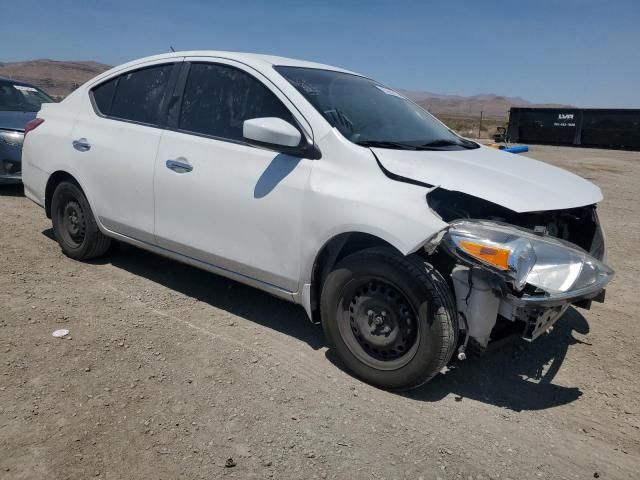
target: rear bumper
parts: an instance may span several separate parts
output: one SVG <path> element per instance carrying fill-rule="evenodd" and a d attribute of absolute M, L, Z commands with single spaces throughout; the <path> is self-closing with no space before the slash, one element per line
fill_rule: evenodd
<path fill-rule="evenodd" d="M 11 185 L 18 184 L 22 183 L 22 179 L 21 174 L 17 174 L 19 175 L 9 175 L 1 176 L 0 174 L 0 185 Z"/>
<path fill-rule="evenodd" d="M 21 158 L 22 154 L 23 136 L 22 132 L 18 132 L 2 130 L 0 132 L 0 184 L 13 184 L 21 182 L 21 177 L 22 165 Z"/>

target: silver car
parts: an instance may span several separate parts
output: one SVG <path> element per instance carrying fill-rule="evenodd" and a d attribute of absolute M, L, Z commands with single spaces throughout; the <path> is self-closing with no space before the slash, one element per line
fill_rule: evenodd
<path fill-rule="evenodd" d="M 25 124 L 36 117 L 42 103 L 53 102 L 53 99 L 44 92 L 33 85 L 0 77 L 0 184 L 21 182 L 21 156 Z"/>

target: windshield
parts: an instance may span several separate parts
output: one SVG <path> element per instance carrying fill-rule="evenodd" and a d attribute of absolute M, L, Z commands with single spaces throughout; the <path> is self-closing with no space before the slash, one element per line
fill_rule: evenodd
<path fill-rule="evenodd" d="M 385 148 L 406 149 L 453 150 L 478 148 L 478 145 L 455 134 L 426 111 L 400 94 L 369 79 L 352 74 L 320 69 L 278 66 L 274 68 L 282 75 L 316 108 L 333 127 L 337 128 L 345 138 L 360 145 Z"/>
<path fill-rule="evenodd" d="M 42 103 L 47 103 L 54 101 L 42 91 L 34 87 L 5 81 L 0 81 L 0 111 L 18 111 L 35 112 L 39 111 Z"/>

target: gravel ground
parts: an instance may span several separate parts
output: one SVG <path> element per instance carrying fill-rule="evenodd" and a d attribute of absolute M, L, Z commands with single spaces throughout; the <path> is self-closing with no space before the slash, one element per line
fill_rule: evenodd
<path fill-rule="evenodd" d="M 484 357 L 456 364 L 425 386 L 407 394 L 390 393 L 369 386 L 349 376 L 327 348 L 320 329 L 307 321 L 302 309 L 236 283 L 128 246 L 120 246 L 104 259 L 87 265 L 62 256 L 43 211 L 24 197 L 20 188 L 0 186 L 0 479 L 88 479 L 260 478 L 557 479 L 631 479 L 640 476 L 639 336 L 638 332 L 640 256 L 636 250 L 640 236 L 640 153 L 534 146 L 530 155 L 575 171 L 600 185 L 606 197 L 599 210 L 607 233 L 610 263 L 617 272 L 604 304 L 595 304 L 591 311 L 570 309 L 551 334 L 530 345 L 517 340 L 492 348 Z M 69 339 L 53 339 L 51 332 L 62 327 L 72 331 Z"/>

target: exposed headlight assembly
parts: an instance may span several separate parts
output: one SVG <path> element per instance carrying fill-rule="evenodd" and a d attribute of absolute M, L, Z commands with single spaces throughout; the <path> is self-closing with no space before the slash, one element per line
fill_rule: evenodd
<path fill-rule="evenodd" d="M 504 224 L 478 220 L 461 220 L 453 223 L 443 240 L 444 245 L 457 257 L 469 263 L 483 266 L 501 275 L 518 292 L 522 292 L 526 284 L 536 288 L 535 295 L 521 295 L 525 299 L 573 299 L 595 294 L 602 290 L 614 275 L 613 270 L 578 247 L 572 244 L 553 237 L 539 235 L 527 230 Z"/>

